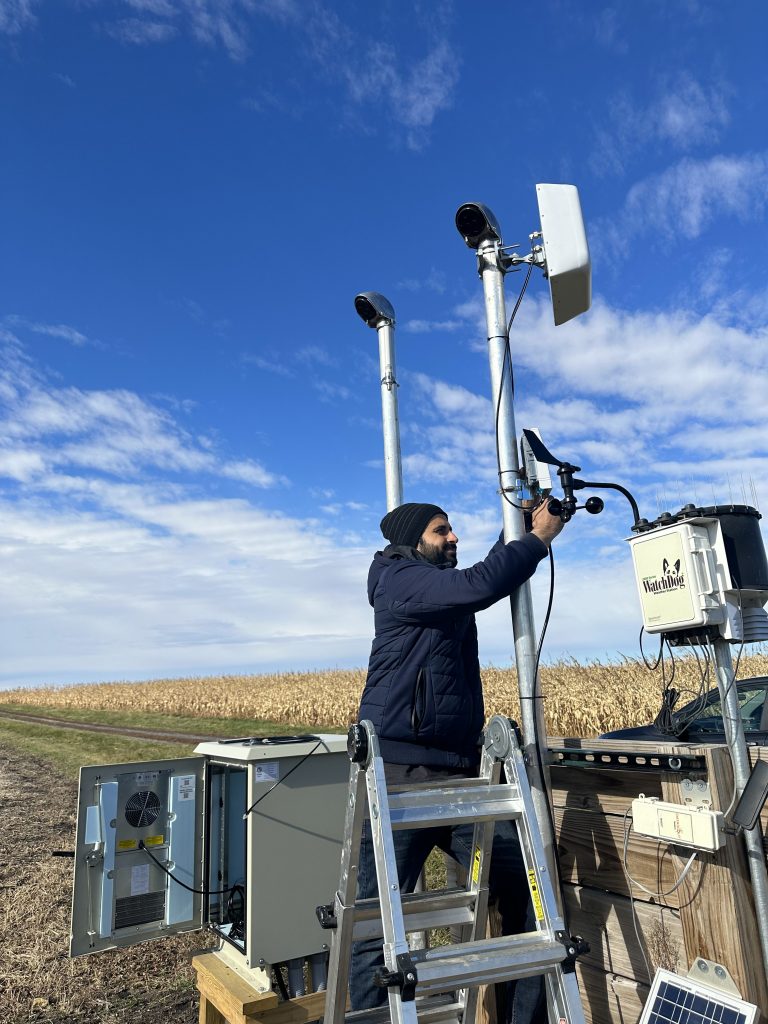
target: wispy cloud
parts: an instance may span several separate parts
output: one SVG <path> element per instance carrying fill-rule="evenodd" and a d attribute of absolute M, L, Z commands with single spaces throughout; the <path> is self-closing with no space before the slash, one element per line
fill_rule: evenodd
<path fill-rule="evenodd" d="M 16 35 L 33 26 L 36 21 L 35 10 L 39 5 L 38 0 L 0 0 L 0 33 L 5 33 L 9 35 Z"/>
<path fill-rule="evenodd" d="M 712 86 L 706 89 L 690 75 L 681 75 L 675 86 L 661 96 L 653 121 L 659 139 L 671 141 L 679 148 L 686 149 L 703 142 L 709 143 L 717 141 L 720 135 L 720 130 L 728 124 L 730 117 L 727 105 L 727 92 L 721 87 Z"/>
<path fill-rule="evenodd" d="M 105 9 L 100 25 L 107 35 L 126 44 L 141 46 L 163 44 L 186 33 L 203 46 L 223 49 L 232 60 L 242 62 L 250 56 L 250 41 L 260 19 L 267 18 L 302 41 L 299 50 L 332 81 L 342 84 L 350 110 L 374 106 L 386 111 L 388 125 L 396 125 L 401 139 L 414 151 L 426 146 L 431 128 L 440 112 L 450 109 L 459 76 L 460 57 L 448 39 L 451 5 L 443 2 L 415 11 L 415 19 L 430 42 L 421 56 L 405 55 L 387 39 L 387 29 L 380 26 L 378 42 L 372 43 L 366 34 L 371 30 L 366 19 L 362 24 L 345 22 L 333 7 L 317 1 L 309 5 L 292 0 L 117 0 L 108 7 L 121 7 L 125 17 L 111 18 L 105 0 L 90 0 L 94 7 Z M 0 32 L 16 34 L 35 25 L 37 0 L 0 0 Z M 279 90 L 258 84 L 243 102 L 257 111 L 272 109 L 295 112 L 295 104 L 286 101 Z"/>
<path fill-rule="evenodd" d="M 178 10 L 177 5 L 169 0 L 124 0 L 128 7 L 140 12 L 146 12 L 155 16 L 162 17 L 171 17 L 177 14 Z"/>
<path fill-rule="evenodd" d="M 115 39 L 127 44 L 138 45 L 143 45 L 166 42 L 177 34 L 177 29 L 172 23 L 154 21 L 138 18 L 126 18 L 107 23 L 105 27 L 106 33 Z"/>
<path fill-rule="evenodd" d="M 78 347 L 83 346 L 89 343 L 89 337 L 70 325 L 62 324 L 49 324 L 29 320 L 19 315 L 12 314 L 5 317 L 5 322 L 18 329 L 26 330 L 36 334 L 40 334 L 62 339 Z"/>
<path fill-rule="evenodd" d="M 688 239 L 698 238 L 718 217 L 725 215 L 742 222 L 753 221 L 763 216 L 768 202 L 768 152 L 735 156 L 719 155 L 701 160 L 686 158 L 664 171 L 638 182 L 629 190 L 622 208 L 613 218 L 596 223 L 594 234 L 601 252 L 605 251 L 613 261 L 619 261 L 629 242 L 638 237 L 653 233 L 666 240 L 682 237 Z"/>
<path fill-rule="evenodd" d="M 428 139 L 428 131 L 439 112 L 450 107 L 459 76 L 459 56 L 445 39 L 441 39 L 425 56 L 406 71 L 402 67 L 394 47 L 381 43 L 370 48 L 365 55 L 365 61 L 349 62 L 343 68 L 352 99 L 359 104 L 381 101 L 386 103 L 395 122 L 404 127 L 407 145 L 414 150 L 422 149 Z"/>
<path fill-rule="evenodd" d="M 660 84 L 648 105 L 638 105 L 627 91 L 620 92 L 609 101 L 607 124 L 596 128 L 591 167 L 598 176 L 624 174 L 631 158 L 653 147 L 666 150 L 670 147 L 685 152 L 700 145 L 716 143 L 730 120 L 728 104 L 732 90 L 724 83 L 705 85 L 688 72 L 679 72 L 672 78 Z"/>
<path fill-rule="evenodd" d="M 266 372 L 285 377 L 290 377 L 294 376 L 294 370 L 278 359 L 265 357 L 251 353 L 246 353 L 241 356 L 241 361 L 246 364 L 252 365 Z"/>
<path fill-rule="evenodd" d="M 616 6 L 606 5 L 594 16 L 593 29 L 595 40 L 605 48 L 620 53 L 626 52 L 627 46 L 620 17 L 620 13 Z"/>
<path fill-rule="evenodd" d="M 307 345 L 297 350 L 294 358 L 300 363 L 307 366 L 321 366 L 329 368 L 337 366 L 337 361 L 326 349 L 321 346 L 315 345 Z"/>
<path fill-rule="evenodd" d="M 404 323 L 403 328 L 406 332 L 418 334 L 438 332 L 454 332 L 466 326 L 463 320 L 447 320 L 433 321 L 421 319 L 411 319 Z"/>
<path fill-rule="evenodd" d="M 154 473 L 176 473 L 181 481 L 189 474 L 204 474 L 238 480 L 262 488 L 284 484 L 286 479 L 251 460 L 228 459 L 208 438 L 193 438 L 169 413 L 132 392 L 124 390 L 100 391 L 52 386 L 41 373 L 30 366 L 17 339 L 9 337 L 4 345 L 0 392 L 4 405 L 0 419 L 0 451 L 3 455 L 2 469 L 7 478 L 27 483 L 33 475 L 48 477 L 48 486 L 57 474 L 77 472 L 131 479 Z"/>
<path fill-rule="evenodd" d="M 353 395 L 352 391 L 344 385 L 339 383 L 320 379 L 312 378 L 311 381 L 312 388 L 318 393 L 321 401 L 334 404 L 339 400 L 349 400 Z"/>
<path fill-rule="evenodd" d="M 397 288 L 413 292 L 425 290 L 432 291 L 442 295 L 447 290 L 447 280 L 444 272 L 432 267 L 425 278 L 410 277 L 398 282 Z"/>

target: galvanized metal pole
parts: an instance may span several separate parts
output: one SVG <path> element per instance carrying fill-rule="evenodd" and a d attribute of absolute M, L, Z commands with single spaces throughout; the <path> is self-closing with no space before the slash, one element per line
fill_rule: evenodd
<path fill-rule="evenodd" d="M 403 503 L 402 471 L 398 412 L 394 333 L 394 320 L 382 318 L 376 325 L 378 336 L 380 359 L 382 410 L 386 496 L 387 512 Z"/>
<path fill-rule="evenodd" d="M 729 643 L 725 640 L 715 640 L 713 645 L 726 739 L 730 751 L 734 776 L 734 785 L 737 798 L 741 795 L 751 772 L 751 768 L 741 716 Z M 743 832 L 750 873 L 765 975 L 768 979 L 768 874 L 759 821 L 754 828 Z"/>
<path fill-rule="evenodd" d="M 519 466 L 514 409 L 511 355 L 506 359 L 508 336 L 504 290 L 504 269 L 498 247 L 494 242 L 483 242 L 478 249 L 479 269 L 484 291 L 493 409 L 498 411 L 498 445 L 502 510 L 505 542 L 520 539 L 526 533 L 523 512 L 513 505 Z M 536 640 L 530 583 L 526 582 L 511 595 L 511 606 L 525 755 L 538 823 L 553 880 L 557 877 L 554 872 L 555 855 L 546 783 L 540 767 L 546 761 L 546 733 L 541 696 L 535 674 Z"/>

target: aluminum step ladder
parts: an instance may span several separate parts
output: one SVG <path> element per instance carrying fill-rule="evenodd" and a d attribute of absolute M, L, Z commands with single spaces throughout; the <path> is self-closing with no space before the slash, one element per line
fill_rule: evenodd
<path fill-rule="evenodd" d="M 321 924 L 334 930 L 330 953 L 324 1024 L 385 1024 L 474 1024 L 478 986 L 539 975 L 545 976 L 549 1017 L 556 1024 L 585 1024 L 575 973 L 575 958 L 587 946 L 567 934 L 557 904 L 536 820 L 525 765 L 512 722 L 496 715 L 486 729 L 479 777 L 387 789 L 378 740 L 370 721 L 350 729 L 349 750 L 352 763 L 339 888 L 334 903 L 317 909 Z M 411 894 L 400 893 L 392 831 L 456 825 L 474 823 L 473 858 L 465 887 Z M 536 921 L 534 931 L 486 939 L 489 870 L 495 821 L 511 819 L 516 823 Z M 352 942 L 375 937 L 383 938 L 384 967 L 375 982 L 388 988 L 388 1007 L 346 1012 Z M 364 818 L 370 818 L 380 899 L 356 900 L 357 872 Z M 461 941 L 451 945 L 409 950 L 407 934 L 456 925 Z"/>

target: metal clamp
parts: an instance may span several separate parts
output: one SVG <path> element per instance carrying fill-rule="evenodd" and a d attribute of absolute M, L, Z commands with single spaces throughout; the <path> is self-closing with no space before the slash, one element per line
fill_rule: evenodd
<path fill-rule="evenodd" d="M 335 911 L 335 905 L 332 903 L 317 906 L 315 912 L 321 928 L 326 929 L 333 929 L 337 928 L 338 923 Z"/>
<path fill-rule="evenodd" d="M 374 975 L 373 981 L 376 986 L 385 988 L 396 987 L 400 988 L 400 997 L 403 1002 L 415 1001 L 415 991 L 418 980 L 417 972 L 409 952 L 396 955 L 397 971 L 391 971 L 384 967 L 378 968 Z"/>
<path fill-rule="evenodd" d="M 566 955 L 561 965 L 563 973 L 567 974 L 575 972 L 576 961 L 578 957 L 589 952 L 590 948 L 589 943 L 584 940 L 581 936 L 572 936 L 564 931 L 555 931 L 555 938 L 562 943 L 565 949 Z"/>

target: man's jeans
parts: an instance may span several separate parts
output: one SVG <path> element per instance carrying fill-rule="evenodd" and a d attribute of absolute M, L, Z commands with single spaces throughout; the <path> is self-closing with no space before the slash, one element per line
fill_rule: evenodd
<path fill-rule="evenodd" d="M 533 913 L 530 907 L 529 890 L 515 826 L 511 821 L 499 821 L 495 829 L 490 874 L 490 899 L 497 898 L 503 934 L 517 934 L 534 928 Z M 469 871 L 472 853 L 473 825 L 397 831 L 393 835 L 400 887 L 403 892 L 412 892 L 431 850 L 437 846 Z M 384 964 L 381 940 L 365 940 L 353 944 L 350 978 L 351 1005 L 354 1010 L 370 1008 L 384 1004 L 387 1000 L 387 990 L 374 985 L 372 980 L 375 970 Z M 507 983 L 507 1024 L 532 1024 L 546 1018 L 541 977 L 535 977 Z M 362 839 L 358 879 L 358 900 L 378 896 L 373 846 L 370 833 L 370 823 L 366 820 Z"/>

